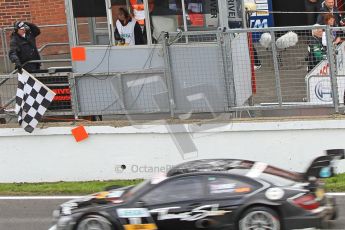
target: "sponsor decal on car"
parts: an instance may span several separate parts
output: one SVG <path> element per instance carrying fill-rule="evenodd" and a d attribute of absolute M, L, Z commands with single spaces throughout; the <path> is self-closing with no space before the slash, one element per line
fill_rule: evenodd
<path fill-rule="evenodd" d="M 121 218 L 136 218 L 149 217 L 151 216 L 148 210 L 149 209 L 143 208 L 120 208 L 115 211 L 117 211 L 117 215 Z"/>
<path fill-rule="evenodd" d="M 123 190 L 116 190 L 114 191 L 105 191 L 94 194 L 93 197 L 95 199 L 104 199 L 110 201 L 114 203 L 121 203 L 124 201 L 117 198 L 120 198 L 124 192 Z"/>
<path fill-rule="evenodd" d="M 249 187 L 240 187 L 235 189 L 235 193 L 246 193 L 251 191 L 251 188 Z"/>
<path fill-rule="evenodd" d="M 151 223 L 152 224 L 130 224 L 124 225 L 125 230 L 154 230 L 158 229 L 156 225 Z"/>
<path fill-rule="evenodd" d="M 251 191 L 251 188 L 249 187 L 237 187 L 236 189 L 237 184 L 235 183 L 231 183 L 227 184 L 220 184 L 210 185 L 210 193 L 212 194 L 229 193 L 246 193 Z"/>
<path fill-rule="evenodd" d="M 322 188 L 317 188 L 316 192 L 315 193 L 316 196 L 318 200 L 322 200 L 324 198 L 325 194 L 325 190 Z"/>
<path fill-rule="evenodd" d="M 175 214 L 173 214 L 169 213 L 169 210 L 178 209 L 181 207 L 169 207 L 150 210 L 151 213 L 158 213 L 158 220 L 162 220 L 177 219 L 184 221 L 193 221 L 205 218 L 205 217 L 216 216 L 220 216 L 230 212 L 232 211 L 218 210 L 219 205 L 218 204 L 215 204 L 211 205 L 206 205 L 194 208 L 192 211 Z"/>
<path fill-rule="evenodd" d="M 115 190 L 117 191 L 112 191 L 108 193 L 107 198 L 116 198 L 121 197 L 124 192 L 123 190 Z"/>
<path fill-rule="evenodd" d="M 227 184 L 211 184 L 210 187 L 210 192 L 211 194 L 226 193 L 230 193 L 235 191 L 236 184 L 234 183 L 231 183 Z"/>
<path fill-rule="evenodd" d="M 109 193 L 110 192 L 107 192 L 103 191 L 105 192 L 100 192 L 94 195 L 95 198 L 98 199 L 102 199 L 106 198 Z"/>

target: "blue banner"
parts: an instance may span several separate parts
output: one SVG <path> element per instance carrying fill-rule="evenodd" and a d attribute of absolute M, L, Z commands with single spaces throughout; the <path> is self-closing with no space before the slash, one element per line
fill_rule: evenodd
<path fill-rule="evenodd" d="M 270 27 L 274 26 L 274 22 L 273 15 L 268 12 L 272 12 L 273 8 L 272 4 L 272 0 L 255 0 L 256 5 L 257 9 L 258 12 L 253 13 L 250 18 L 250 27 L 253 28 L 263 28 Z M 253 41 L 255 42 L 259 40 L 261 35 L 261 33 L 253 33 Z"/>

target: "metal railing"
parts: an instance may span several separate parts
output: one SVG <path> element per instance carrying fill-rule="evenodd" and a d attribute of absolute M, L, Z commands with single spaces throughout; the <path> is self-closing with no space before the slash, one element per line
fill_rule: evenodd
<path fill-rule="evenodd" d="M 160 47 L 165 71 L 158 77 L 143 74 L 126 76 L 118 72 L 107 72 L 97 76 L 75 73 L 72 77 L 76 82 L 78 96 L 76 100 L 77 106 L 76 115 L 95 114 L 99 115 L 110 114 L 137 113 L 143 114 L 169 111 L 171 116 L 188 113 L 212 112 L 264 111 L 282 109 L 287 111 L 292 109 L 315 108 L 330 108 L 337 113 L 342 107 L 342 96 L 337 96 L 337 76 L 340 72 L 339 64 L 343 58 L 338 55 L 343 51 L 345 44 L 334 46 L 332 42 L 332 31 L 342 29 L 323 26 L 312 27 L 311 26 L 297 27 L 254 29 L 234 29 L 223 32 L 217 31 L 167 33 L 163 35 Z M 325 32 L 324 36 L 327 44 L 322 45 L 322 36 L 318 39 L 312 36 L 312 30 L 318 29 Z M 318 59 L 309 57 L 313 45 L 319 45 L 318 49 L 322 50 Z M 129 108 L 123 106 L 128 101 L 132 101 L 136 98 Z M 319 80 L 330 84 L 330 89 L 325 85 L 320 85 Z M 126 84 L 114 82 L 110 79 L 119 79 Z M 327 100 L 321 96 L 327 96 L 327 90 L 331 92 Z M 122 92 L 126 92 L 125 96 L 118 97 Z M 131 87 L 127 81 L 136 83 Z M 157 106 L 157 100 L 164 103 Z M 325 73 L 320 73 L 320 69 L 324 69 Z M 166 93 L 157 95 L 157 91 Z"/>
<path fill-rule="evenodd" d="M 60 69 L 67 68 L 71 69 L 71 62 L 69 50 L 70 52 L 67 31 L 67 24 L 58 24 L 54 25 L 39 25 L 42 34 L 36 39 L 39 46 L 38 50 L 43 60 L 29 62 L 38 62 L 43 64 L 45 69 L 51 74 L 60 71 Z M 13 27 L 6 27 L 4 28 L 0 28 L 1 51 L 0 58 L 0 71 L 2 74 L 0 77 L 0 95 L 2 103 L 0 109 L 4 113 L 4 108 L 9 107 L 11 112 L 14 105 L 15 94 L 17 83 L 16 75 L 8 56 L 9 52 L 10 33 L 13 31 Z M 61 36 L 47 36 L 54 32 L 58 32 Z M 55 53 L 59 53 L 58 58 L 57 59 Z M 1 114 L 1 118 L 6 115 Z"/>
<path fill-rule="evenodd" d="M 101 73 L 87 72 L 63 73 L 64 76 L 55 75 L 50 77 L 43 75 L 39 76 L 55 89 L 66 94 L 61 97 L 71 98 L 69 104 L 60 104 L 49 114 L 72 114 L 76 117 L 91 115 L 119 115 L 164 113 L 172 117 L 184 115 L 189 118 L 192 113 L 230 114 L 234 113 L 249 116 L 270 116 L 269 111 L 281 110 L 283 115 L 290 115 L 292 110 L 315 109 L 327 109 L 327 114 L 336 113 L 344 110 L 345 72 L 345 43 L 334 44 L 336 35 L 345 39 L 345 28 L 332 28 L 324 26 L 305 26 L 301 27 L 266 28 L 262 29 L 233 29 L 225 31 L 189 32 L 167 33 L 162 35 L 160 43 L 146 48 L 151 49 L 150 60 L 146 60 L 150 65 L 155 52 L 158 53 L 157 58 L 161 58 L 162 66 L 145 68 L 140 71 L 131 70 L 119 72 L 105 71 Z M 116 58 L 109 47 L 105 47 L 105 53 L 101 61 L 106 61 L 107 51 L 112 58 Z M 13 94 L 15 81 L 7 86 Z M 57 42 L 56 45 L 67 45 L 62 42 Z M 0 94 L 3 89 L 5 85 L 0 85 Z M 12 99 L 10 92 L 5 98 Z M 6 52 L 6 43 L 2 45 Z M 49 47 L 46 43 L 42 48 Z M 61 91 L 61 86 L 69 86 L 64 88 Z M 123 57 L 130 59 L 131 55 Z M 60 61 L 70 61 L 68 58 Z M 292 114 L 307 114 L 302 112 Z M 321 33 L 316 36 L 317 30 Z"/>
<path fill-rule="evenodd" d="M 42 43 L 40 47 L 38 47 L 39 52 L 42 56 L 43 51 L 50 47 L 69 46 L 69 44 L 67 34 L 67 25 L 65 24 L 57 24 L 53 25 L 38 25 L 41 30 L 41 34 L 38 38 L 38 40 L 43 39 L 41 38 L 46 39 L 44 35 L 48 33 L 44 30 L 47 30 L 49 33 L 50 28 L 55 30 L 56 28 L 65 30 L 66 40 L 64 41 L 53 41 L 50 39 L 52 41 L 42 42 L 38 41 L 38 43 Z M 13 29 L 13 27 L 6 27 L 4 28 L 0 28 L 0 33 L 2 49 L 2 53 L 4 65 L 3 73 L 10 73 L 13 69 L 10 61 L 8 57 L 9 51 L 9 43 L 10 33 L 12 33 Z M 67 59 L 66 58 L 66 62 L 69 62 L 71 60 Z M 68 50 L 69 53 L 69 47 L 67 50 Z M 44 54 L 43 57 L 44 59 Z"/>

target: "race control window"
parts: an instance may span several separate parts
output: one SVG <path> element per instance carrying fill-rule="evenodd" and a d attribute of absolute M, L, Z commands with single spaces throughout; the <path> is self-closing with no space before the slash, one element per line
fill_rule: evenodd
<path fill-rule="evenodd" d="M 202 182 L 202 177 L 192 176 L 190 177 L 181 178 L 169 181 L 168 181 L 148 192 L 142 199 L 145 203 L 150 205 L 175 202 L 184 201 L 201 198 L 204 197 L 204 187 Z"/>
<path fill-rule="evenodd" d="M 124 46 L 143 45 L 160 43 L 163 32 L 198 31 L 206 31 L 215 30 L 219 27 L 220 23 L 218 0 L 72 0 L 75 30 L 77 45 L 107 45 Z M 213 41 L 215 38 L 193 38 L 190 34 L 188 38 L 183 38 L 178 42 L 204 42 Z"/>
<path fill-rule="evenodd" d="M 106 6 L 105 0 L 72 0 L 73 11 L 75 28 L 75 34 L 77 42 L 77 45 L 110 45 L 109 27 L 108 29 L 107 17 Z"/>
<path fill-rule="evenodd" d="M 152 0 L 111 0 L 112 22 L 113 20 L 114 30 L 115 46 L 124 46 L 143 45 L 147 45 L 146 10 L 146 3 L 147 1 L 150 9 Z"/>
<path fill-rule="evenodd" d="M 150 25 L 152 33 L 152 43 L 157 43 L 161 37 L 163 32 L 196 31 L 201 31 L 216 30 L 219 26 L 220 21 L 219 16 L 218 0 L 155 0 L 152 7 L 149 12 L 150 16 Z"/>

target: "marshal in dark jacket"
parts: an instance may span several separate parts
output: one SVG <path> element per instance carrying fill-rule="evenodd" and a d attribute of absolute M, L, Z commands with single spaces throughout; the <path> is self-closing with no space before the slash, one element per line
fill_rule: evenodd
<path fill-rule="evenodd" d="M 317 24 L 324 25 L 324 15 L 328 13 L 332 13 L 335 17 L 335 27 L 342 26 L 341 24 L 342 16 L 338 10 L 337 7 L 334 6 L 333 9 L 328 8 L 324 2 L 321 5 L 320 12 L 317 18 Z"/>
<path fill-rule="evenodd" d="M 25 37 L 21 37 L 18 33 L 18 29 L 16 26 L 14 31 L 11 35 L 9 57 L 12 63 L 16 64 L 16 67 L 21 66 L 29 72 L 34 72 L 40 69 L 40 63 L 30 63 L 24 64 L 28 61 L 35 60 L 40 60 L 40 56 L 36 44 L 36 38 L 41 32 L 39 28 L 34 24 L 26 22 L 24 23 L 28 26 L 28 30 L 26 32 Z"/>

